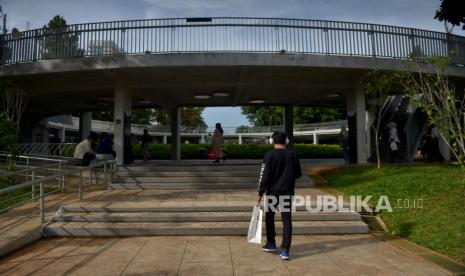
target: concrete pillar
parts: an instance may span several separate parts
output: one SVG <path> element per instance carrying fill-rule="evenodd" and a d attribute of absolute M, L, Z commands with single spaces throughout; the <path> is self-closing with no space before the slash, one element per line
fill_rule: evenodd
<path fill-rule="evenodd" d="M 368 152 L 367 127 L 367 119 L 365 97 L 365 93 L 360 86 L 349 91 L 347 95 L 347 110 L 348 116 L 355 116 L 355 127 L 349 130 L 349 132 L 355 131 L 355 140 L 353 144 L 356 148 L 357 159 L 356 160 L 358 164 L 366 163 L 369 155 Z M 351 136 L 350 132 L 348 136 Z"/>
<path fill-rule="evenodd" d="M 240 134 L 238 134 L 238 144 L 240 145 L 244 144 L 243 143 L 242 135 Z"/>
<path fill-rule="evenodd" d="M 289 141 L 289 145 L 293 145 L 294 141 L 293 130 L 294 125 L 293 110 L 293 106 L 285 106 L 284 109 L 284 130 L 288 137 Z"/>
<path fill-rule="evenodd" d="M 318 137 L 316 128 L 313 132 L 313 144 L 318 144 Z"/>
<path fill-rule="evenodd" d="M 92 113 L 93 112 L 82 112 L 80 113 L 79 122 L 79 131 L 81 139 L 82 140 L 87 138 L 91 131 Z"/>
<path fill-rule="evenodd" d="M 124 164 L 125 148 L 125 137 L 129 136 L 131 130 L 130 121 L 132 102 L 132 93 L 130 88 L 125 81 L 119 79 L 115 81 L 114 100 L 114 148 L 116 155 L 117 163 L 120 165 Z"/>
<path fill-rule="evenodd" d="M 171 159 L 174 160 L 180 160 L 181 158 L 181 149 L 180 145 L 181 139 L 180 135 L 181 119 L 181 109 L 177 107 L 171 110 Z"/>
<path fill-rule="evenodd" d="M 203 133 L 200 138 L 200 144 L 206 144 L 205 136 Z"/>
<path fill-rule="evenodd" d="M 167 135 L 163 135 L 163 144 L 167 144 Z"/>
<path fill-rule="evenodd" d="M 62 129 L 58 130 L 58 136 L 61 142 L 64 143 L 65 143 L 66 137 L 66 129 L 63 127 Z"/>

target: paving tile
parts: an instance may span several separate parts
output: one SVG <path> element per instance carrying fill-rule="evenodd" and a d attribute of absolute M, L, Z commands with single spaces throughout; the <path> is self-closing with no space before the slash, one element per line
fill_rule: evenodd
<path fill-rule="evenodd" d="M 29 260 L 31 261 L 23 262 L 17 266 L 13 269 L 9 270 L 5 273 L 2 273 L 2 275 L 26 275 L 30 274 L 39 270 L 48 264 L 52 262 L 53 261 L 47 260 Z"/>
<path fill-rule="evenodd" d="M 172 261 L 180 261 L 182 257 L 188 241 L 188 237 L 150 237 L 146 244 L 144 246 L 134 258 L 134 261 L 141 262 L 155 262 L 160 263 Z"/>
<path fill-rule="evenodd" d="M 265 263 L 272 262 L 279 260 L 277 254 L 267 252 L 263 252 L 260 245 L 249 243 L 246 241 L 246 237 L 229 237 L 230 244 L 231 248 L 232 259 L 234 264 L 243 263 L 249 263 L 252 259 L 254 263 L 255 262 Z"/>
<path fill-rule="evenodd" d="M 233 274 L 233 270 L 231 262 L 222 262 L 206 262 L 190 263 L 182 262 L 181 265 L 180 270 L 178 275 L 187 276 L 200 276 L 198 275 L 206 276 L 210 276 L 208 275 L 215 276 L 219 275 L 223 276 L 236 275 L 238 274 Z"/>
<path fill-rule="evenodd" d="M 83 275 L 81 276 L 96 275 L 103 276 L 105 275 L 112 276 L 121 274 L 128 264 L 128 262 L 117 262 L 119 261 L 111 262 L 104 262 L 97 260 L 93 260 L 86 265 L 78 268 L 67 275 Z"/>
<path fill-rule="evenodd" d="M 226 260 L 231 260 L 228 238 L 226 237 L 210 237 L 206 238 L 200 237 L 193 237 L 195 238 L 190 238 L 185 251 L 183 259 L 183 262 L 223 262 Z"/>
<path fill-rule="evenodd" d="M 148 240 L 148 237 L 139 237 L 135 238 L 126 238 L 114 241 L 105 245 L 100 250 L 96 252 L 95 260 L 102 262 L 128 262 L 132 260 L 135 255 L 139 252 Z"/>
<path fill-rule="evenodd" d="M 151 262 L 144 261 L 142 262 L 137 259 L 137 261 L 131 262 L 122 274 L 128 276 L 132 275 L 136 276 L 149 275 L 166 276 L 173 275 L 177 275 L 180 264 L 179 262 L 172 262 L 168 261 L 158 262 L 149 261 Z"/>
<path fill-rule="evenodd" d="M 252 260 L 246 263 L 233 263 L 234 273 L 235 276 L 239 276 L 244 275 L 244 276 L 253 275 L 265 275 L 282 276 L 291 275 L 289 271 L 285 266 L 279 256 L 275 256 L 275 260 L 270 262 L 257 262 Z"/>
<path fill-rule="evenodd" d="M 292 275 L 326 275 L 343 275 L 347 273 L 334 262 L 326 260 L 327 261 L 308 258 L 301 258 L 295 259 L 292 254 L 291 257 L 292 257 L 289 261 L 285 262 L 285 265 L 288 269 Z"/>
<path fill-rule="evenodd" d="M 21 262 L 0 262 L 0 274 L 2 274 L 6 273 L 15 269 L 23 263 Z"/>

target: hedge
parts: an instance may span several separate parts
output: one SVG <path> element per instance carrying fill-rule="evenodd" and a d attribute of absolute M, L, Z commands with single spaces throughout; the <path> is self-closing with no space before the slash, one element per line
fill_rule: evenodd
<path fill-rule="evenodd" d="M 342 158 L 342 149 L 340 145 L 332 145 L 320 144 L 316 145 L 312 144 L 295 144 L 294 147 L 299 158 L 309 159 L 324 158 Z M 224 150 L 228 159 L 261 159 L 267 151 L 271 149 L 272 145 L 263 145 L 247 144 L 239 145 L 235 144 L 233 145 L 225 145 Z M 181 144 L 181 159 L 206 159 L 211 146 L 208 144 Z M 165 160 L 170 158 L 171 149 L 169 144 L 151 144 L 149 147 L 149 151 L 153 159 Z M 141 159 L 142 156 L 140 144 L 133 147 L 133 154 L 135 159 Z M 75 146 L 70 145 L 60 153 L 65 156 L 73 156 Z"/>
<path fill-rule="evenodd" d="M 310 159 L 315 158 L 342 158 L 342 148 L 338 145 L 329 145 L 321 144 L 317 145 L 311 144 L 295 144 L 294 148 L 300 158 Z M 228 159 L 261 159 L 267 151 L 271 149 L 272 145 L 260 145 L 248 144 L 236 145 L 225 145 L 224 150 Z M 208 144 L 181 144 L 181 159 L 206 159 L 211 146 Z M 170 159 L 170 144 L 151 144 L 149 147 L 149 151 L 153 159 Z M 140 145 L 136 145 L 133 149 L 133 154 L 136 159 L 140 159 L 142 155 Z"/>

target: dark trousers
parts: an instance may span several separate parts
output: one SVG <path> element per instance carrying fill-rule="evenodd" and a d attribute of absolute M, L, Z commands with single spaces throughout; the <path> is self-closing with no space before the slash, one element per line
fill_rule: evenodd
<path fill-rule="evenodd" d="M 279 196 L 273 195 L 267 195 L 266 197 L 267 203 L 265 207 L 265 211 L 266 233 L 268 243 L 276 243 L 275 238 L 276 234 L 275 229 L 275 212 L 278 206 L 281 214 L 283 226 L 283 237 L 282 241 L 281 248 L 289 250 L 291 245 L 292 235 L 292 221 L 291 212 L 292 197 L 289 195 L 283 195 Z M 276 199 L 272 200 L 273 196 Z M 282 208 L 284 205 L 284 209 Z"/>

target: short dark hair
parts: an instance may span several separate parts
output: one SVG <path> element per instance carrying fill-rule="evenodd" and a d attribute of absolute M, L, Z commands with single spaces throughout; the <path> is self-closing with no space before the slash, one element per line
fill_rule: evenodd
<path fill-rule="evenodd" d="M 276 144 L 282 144 L 282 145 L 286 144 L 286 141 L 287 137 L 286 133 L 285 133 L 281 131 L 277 131 L 273 133 L 271 138 L 273 139 L 273 143 Z"/>
<path fill-rule="evenodd" d="M 96 133 L 92 131 L 91 131 L 88 136 L 87 139 L 90 140 L 94 140 L 96 141 L 98 137 Z"/>

